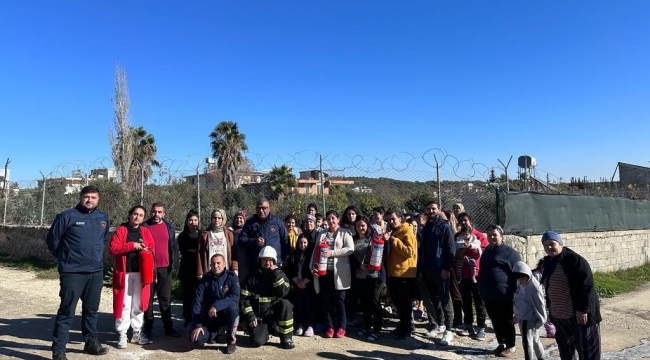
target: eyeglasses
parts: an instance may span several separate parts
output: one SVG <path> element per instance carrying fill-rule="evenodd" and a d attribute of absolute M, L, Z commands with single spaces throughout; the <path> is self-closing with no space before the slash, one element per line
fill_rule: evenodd
<path fill-rule="evenodd" d="M 257 206 L 256 208 L 259 210 L 266 210 L 270 208 L 267 206 Z"/>

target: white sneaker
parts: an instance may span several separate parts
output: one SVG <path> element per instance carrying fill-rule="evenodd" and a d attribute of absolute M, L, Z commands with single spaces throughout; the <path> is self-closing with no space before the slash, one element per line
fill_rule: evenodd
<path fill-rule="evenodd" d="M 125 334 L 120 334 L 119 339 L 117 344 L 117 348 L 119 349 L 123 349 L 127 347 L 128 340 L 127 339 L 127 335 Z"/>
<path fill-rule="evenodd" d="M 425 333 L 425 336 L 431 338 L 435 337 L 446 330 L 446 328 L 443 324 L 442 326 L 438 326 L 430 330 Z"/>
<path fill-rule="evenodd" d="M 295 330 L 294 335 L 298 336 L 302 336 L 304 332 L 304 329 L 301 327 L 299 327 Z"/>
<path fill-rule="evenodd" d="M 452 341 L 453 337 L 453 333 L 450 331 L 445 330 L 443 334 L 443 336 L 440 342 L 440 345 L 445 346 L 449 345 Z"/>
<path fill-rule="evenodd" d="M 138 344 L 140 340 L 140 332 L 138 331 L 134 331 L 131 339 L 131 343 Z"/>

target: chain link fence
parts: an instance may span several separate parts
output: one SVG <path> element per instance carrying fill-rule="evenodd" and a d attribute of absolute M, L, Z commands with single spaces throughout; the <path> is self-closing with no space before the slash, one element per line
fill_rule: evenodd
<path fill-rule="evenodd" d="M 437 201 L 444 210 L 451 210 L 454 203 L 462 203 L 466 212 L 470 213 L 477 228 L 481 230 L 499 219 L 498 184 L 488 183 L 491 167 L 468 160 L 461 161 L 440 149 L 432 149 L 422 154 L 399 153 L 385 158 L 370 155 L 322 154 L 312 151 L 304 151 L 289 155 L 262 155 L 247 153 L 251 166 L 238 172 L 235 186 L 224 191 L 221 173 L 213 164 L 206 163 L 205 158 L 198 155 L 189 156 L 185 159 L 157 159 L 162 166 L 154 168 L 148 179 L 143 175 L 136 187 L 127 188 L 111 176 L 112 161 L 106 158 L 89 163 L 65 163 L 46 173 L 39 179 L 9 183 L 1 202 L 4 224 L 49 226 L 57 213 L 78 203 L 79 190 L 86 184 L 94 184 L 101 189 L 100 208 L 109 214 L 112 225 L 125 221 L 129 207 L 142 203 L 147 208 L 156 201 L 166 204 L 167 216 L 181 229 L 187 211 L 198 208 L 202 227 L 208 225 L 210 212 L 218 207 L 226 209 L 230 221 L 237 210 L 246 210 L 249 215 L 253 213 L 256 200 L 264 197 L 270 200 L 273 214 L 283 217 L 291 213 L 301 220 L 309 203 L 317 204 L 320 214 L 334 208 L 340 212 L 349 205 L 356 205 L 363 214 L 369 216 L 375 206 L 398 210 L 408 216 L 424 212 L 427 201 Z M 285 166 L 289 169 L 290 177 L 278 175 L 278 169 Z"/>

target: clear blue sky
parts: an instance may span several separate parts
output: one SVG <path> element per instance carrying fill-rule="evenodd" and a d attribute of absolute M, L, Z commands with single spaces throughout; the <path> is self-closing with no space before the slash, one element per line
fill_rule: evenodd
<path fill-rule="evenodd" d="M 221 120 L 235 120 L 247 137 L 251 157 L 262 169 L 273 163 L 291 160 L 294 153 L 311 159 L 316 151 L 329 157 L 362 154 L 370 167 L 373 155 L 382 160 L 399 153 L 402 160 L 438 147 L 462 161 L 469 160 L 492 167 L 514 155 L 510 173 L 516 172 L 516 156 L 527 154 L 537 157 L 538 167 L 558 177 L 611 177 L 617 161 L 647 166 L 650 159 L 648 140 L 650 136 L 650 1 L 277 1 L 11 1 L 0 1 L 0 99 L 2 131 L 0 161 L 10 157 L 11 180 L 26 180 L 40 178 L 39 171 L 59 173 L 76 166 L 111 165 L 107 132 L 113 120 L 111 100 L 115 61 L 127 70 L 131 100 L 131 122 L 155 135 L 161 159 L 177 171 L 191 170 L 210 152 L 208 134 Z M 419 160 L 413 174 L 431 174 L 430 168 Z"/>

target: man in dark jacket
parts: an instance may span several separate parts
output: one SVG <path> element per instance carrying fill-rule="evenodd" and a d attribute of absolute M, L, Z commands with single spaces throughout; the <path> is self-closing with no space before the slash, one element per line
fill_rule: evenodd
<path fill-rule="evenodd" d="M 109 232 L 109 221 L 108 216 L 97 208 L 100 194 L 98 188 L 92 185 L 82 188 L 80 195 L 80 201 L 74 208 L 63 211 L 56 216 L 48 232 L 46 240 L 49 251 L 55 256 L 58 262 L 58 270 L 60 274 L 60 305 L 58 309 L 53 331 L 53 360 L 66 360 L 66 346 L 69 341 L 69 334 L 78 300 L 82 300 L 82 333 L 85 343 L 84 351 L 93 355 L 105 355 L 108 351 L 108 347 L 102 347 L 98 340 L 97 319 L 103 281 L 103 260 L 104 244 Z"/>
<path fill-rule="evenodd" d="M 277 255 L 275 249 L 270 246 L 264 246 L 259 253 L 257 264 L 258 268 L 249 274 L 248 278 L 244 281 L 241 291 L 241 307 L 243 315 L 249 325 L 249 333 L 253 346 L 262 346 L 268 339 L 268 326 L 276 328 L 281 340 L 281 346 L 285 349 L 293 349 L 295 345 L 292 339 L 293 327 L 293 305 L 286 298 L 290 291 L 290 282 L 286 275 L 276 264 Z"/>
<path fill-rule="evenodd" d="M 444 346 L 449 345 L 453 337 L 451 330 L 453 316 L 450 298 L 450 278 L 455 252 L 454 235 L 449 224 L 440 216 L 440 210 L 436 202 L 429 202 L 426 207 L 426 213 L 429 219 L 421 233 L 421 251 L 422 257 L 419 262 L 420 269 L 426 289 L 435 309 L 442 309 L 442 314 L 436 314 L 437 321 L 440 325 L 438 329 L 429 329 L 427 336 L 431 337 L 441 332 L 443 335 L 440 344 Z"/>
<path fill-rule="evenodd" d="M 569 248 L 564 246 L 560 235 L 552 231 L 548 231 L 542 235 L 542 241 L 545 252 L 550 256 L 550 260 L 545 262 L 543 275 L 541 281 L 545 285 L 547 302 L 551 320 L 556 328 L 556 339 L 561 359 L 572 359 L 577 350 L 580 360 L 601 359 L 601 340 L 599 324 L 602 320 L 599 305 L 599 299 L 596 293 L 591 269 L 587 261 L 581 256 Z"/>
<path fill-rule="evenodd" d="M 281 266 L 283 261 L 288 257 L 290 252 L 289 237 L 285 225 L 281 219 L 270 213 L 270 207 L 268 199 L 262 199 L 256 202 L 256 214 L 247 220 L 241 233 L 238 240 L 238 245 L 247 249 L 249 263 L 249 271 L 256 271 L 257 267 L 257 260 L 260 249 L 265 246 L 271 246 L 277 251 L 277 265 Z"/>
<path fill-rule="evenodd" d="M 236 351 L 236 334 L 239 321 L 239 308 L 240 290 L 238 278 L 234 271 L 226 270 L 224 257 L 220 254 L 215 254 L 210 258 L 211 271 L 205 274 L 199 283 L 193 305 L 193 323 L 194 329 L 190 339 L 198 346 L 202 346 L 212 338 L 213 334 L 218 332 L 220 326 L 228 326 L 228 335 L 227 346 L 224 352 L 229 355 Z"/>
<path fill-rule="evenodd" d="M 155 243 L 155 267 L 156 269 L 154 286 L 151 286 L 151 293 L 148 307 L 144 315 L 144 325 L 140 337 L 140 344 L 150 343 L 154 320 L 153 306 L 154 292 L 157 295 L 161 317 L 163 323 L 165 336 L 180 337 L 181 335 L 174 329 L 171 314 L 171 296 L 173 257 L 175 246 L 175 229 L 173 223 L 165 219 L 166 214 L 164 204 L 157 202 L 152 205 L 151 210 L 150 217 L 143 226 L 147 227 L 151 233 Z"/>

